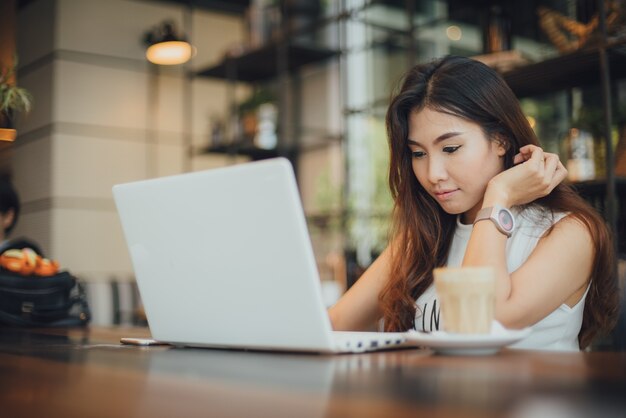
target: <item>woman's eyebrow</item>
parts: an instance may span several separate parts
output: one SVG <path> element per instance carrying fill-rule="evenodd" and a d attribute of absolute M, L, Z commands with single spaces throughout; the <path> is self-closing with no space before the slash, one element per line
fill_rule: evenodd
<path fill-rule="evenodd" d="M 443 141 L 452 137 L 457 136 L 462 134 L 462 132 L 459 132 L 456 131 L 452 132 L 448 132 L 441 135 L 434 140 L 433 143 L 435 145 Z M 422 145 L 417 141 L 412 139 L 408 139 L 407 141 L 409 145 L 413 145 L 420 146 Z"/>

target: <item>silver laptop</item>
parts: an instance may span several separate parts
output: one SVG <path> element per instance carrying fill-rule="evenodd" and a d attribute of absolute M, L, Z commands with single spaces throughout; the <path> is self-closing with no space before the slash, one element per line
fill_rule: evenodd
<path fill-rule="evenodd" d="M 408 344 L 402 333 L 333 332 L 322 298 L 320 282 L 292 166 L 287 159 L 279 158 L 222 168 L 118 185 L 112 188 L 153 339 L 179 345 L 249 349 L 324 352 L 361 352 Z"/>

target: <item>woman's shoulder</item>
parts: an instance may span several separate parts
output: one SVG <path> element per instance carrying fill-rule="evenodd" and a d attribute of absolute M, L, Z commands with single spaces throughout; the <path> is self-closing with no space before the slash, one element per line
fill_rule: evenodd
<path fill-rule="evenodd" d="M 518 211 L 519 214 L 526 216 L 540 216 L 545 217 L 546 215 L 561 216 L 567 216 L 568 212 L 555 210 L 540 204 L 536 203 L 533 203 L 513 208 Z"/>
<path fill-rule="evenodd" d="M 547 207 L 537 204 L 531 204 L 515 208 L 514 209 L 514 214 L 519 228 L 520 227 L 531 227 L 548 228 L 565 218 L 569 216 L 569 212 L 555 211 Z"/>
<path fill-rule="evenodd" d="M 572 236 L 583 237 L 588 234 L 588 229 L 582 220 L 575 216 L 570 212 L 560 211 L 556 211 L 538 204 L 531 204 L 519 209 L 519 213 L 516 219 L 519 228 L 524 229 L 545 230 L 551 229 L 562 231 L 567 235 Z"/>

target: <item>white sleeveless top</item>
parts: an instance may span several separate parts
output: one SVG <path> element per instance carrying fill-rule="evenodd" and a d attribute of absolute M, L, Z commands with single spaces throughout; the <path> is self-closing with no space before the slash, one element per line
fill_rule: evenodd
<path fill-rule="evenodd" d="M 531 334 L 526 338 L 510 347 L 514 348 L 569 351 L 579 351 L 578 336 L 582 322 L 584 305 L 587 291 L 574 307 L 563 304 L 543 319 L 533 325 Z M 506 250 L 507 266 L 509 274 L 519 268 L 528 258 L 536 246 L 540 238 L 550 226 L 565 217 L 566 213 L 557 213 L 553 215 L 547 210 L 534 204 L 521 212 L 519 208 L 512 209 L 516 222 L 516 227 L 511 237 L 507 239 Z M 417 308 L 415 322 L 416 330 L 421 331 L 432 331 L 442 329 L 442 322 L 434 285 L 431 285 L 416 301 Z M 457 267 L 461 265 L 473 226 L 461 224 L 459 215 L 456 228 L 447 262 L 447 267 Z"/>

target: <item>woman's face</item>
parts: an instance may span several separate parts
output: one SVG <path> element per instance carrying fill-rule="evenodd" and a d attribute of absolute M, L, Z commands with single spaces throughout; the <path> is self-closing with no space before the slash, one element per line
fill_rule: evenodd
<path fill-rule="evenodd" d="M 458 117 L 425 108 L 423 110 L 411 112 L 409 119 L 409 127 L 408 146 L 412 155 L 412 165 L 415 176 L 424 189 L 437 201 L 444 211 L 450 214 L 464 214 L 463 223 L 472 223 L 481 205 L 488 181 L 504 169 L 505 148 L 498 142 L 488 140 L 479 125 Z"/>

